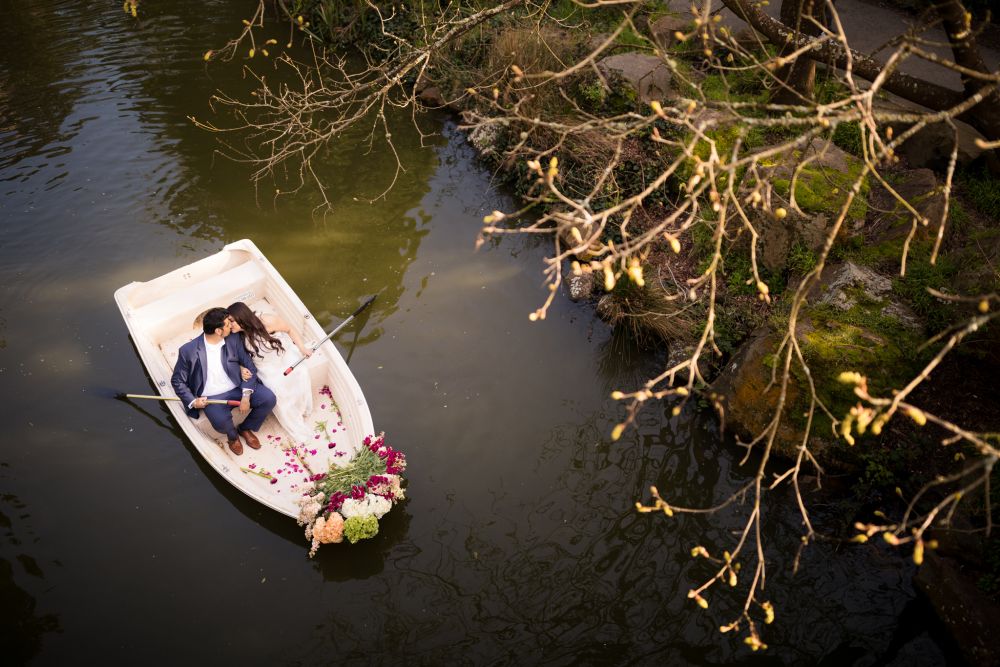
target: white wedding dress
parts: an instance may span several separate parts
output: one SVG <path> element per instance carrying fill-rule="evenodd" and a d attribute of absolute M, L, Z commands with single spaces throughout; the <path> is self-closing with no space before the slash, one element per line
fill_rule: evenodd
<path fill-rule="evenodd" d="M 289 336 L 283 332 L 274 332 L 273 336 L 280 340 L 284 348 L 283 352 L 262 348 L 263 358 L 253 357 L 257 367 L 259 379 L 274 393 L 277 399 L 276 405 L 272 413 L 295 444 L 310 443 L 314 437 L 314 428 L 308 421 L 313 410 L 313 395 L 308 371 L 303 365 L 285 377 L 284 371 L 300 358 L 300 353 Z"/>

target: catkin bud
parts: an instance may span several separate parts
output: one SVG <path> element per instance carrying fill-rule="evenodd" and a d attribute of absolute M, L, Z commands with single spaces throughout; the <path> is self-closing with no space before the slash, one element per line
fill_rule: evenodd
<path fill-rule="evenodd" d="M 922 564 L 924 557 L 924 543 L 920 540 L 918 540 L 915 545 L 913 555 L 913 562 L 918 566 Z"/>
<path fill-rule="evenodd" d="M 620 438 L 623 433 L 625 426 L 626 425 L 622 423 L 618 423 L 613 429 L 610 436 L 612 441 L 616 441 Z"/>
<path fill-rule="evenodd" d="M 911 406 L 905 407 L 905 413 L 916 423 L 920 426 L 924 426 L 927 422 L 926 415 L 920 410 Z"/>

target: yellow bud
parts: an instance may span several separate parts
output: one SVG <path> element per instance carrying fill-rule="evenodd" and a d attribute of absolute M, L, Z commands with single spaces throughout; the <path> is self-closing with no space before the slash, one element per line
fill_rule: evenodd
<path fill-rule="evenodd" d="M 529 315 L 529 320 L 533 322 L 538 320 L 538 315 L 537 311 L 530 314 Z"/>
<path fill-rule="evenodd" d="M 697 107 L 697 102 L 694 100 L 690 100 L 686 108 L 686 113 L 691 114 Z"/>
<path fill-rule="evenodd" d="M 899 538 L 892 533 L 887 531 L 883 533 L 883 539 L 889 544 L 893 546 L 898 546 L 900 542 Z"/>
<path fill-rule="evenodd" d="M 851 540 L 851 542 L 858 543 L 866 543 L 869 539 L 867 535 L 862 533 L 854 536 Z"/>
<path fill-rule="evenodd" d="M 579 276 L 583 274 L 582 268 L 579 262 L 574 260 L 571 264 L 571 268 L 574 275 Z"/>
<path fill-rule="evenodd" d="M 269 53 L 267 49 L 263 49 L 262 47 L 261 52 L 265 57 L 269 56 Z"/>
<path fill-rule="evenodd" d="M 979 302 L 978 307 L 979 312 L 984 314 L 988 312 L 990 307 L 989 301 L 986 299 L 984 299 Z"/>
<path fill-rule="evenodd" d="M 494 100 L 497 100 L 499 96 L 499 92 L 500 92 L 498 88 L 494 87 L 492 90 L 492 95 Z"/>
<path fill-rule="evenodd" d="M 689 394 L 689 390 L 685 387 L 679 387 L 675 389 L 675 393 L 680 396 L 688 396 Z"/>
<path fill-rule="evenodd" d="M 277 45 L 277 40 L 272 38 L 273 39 L 268 39 L 265 43 L 265 44 L 270 45 Z"/>
<path fill-rule="evenodd" d="M 135 18 L 137 17 L 137 6 L 134 2 L 130 7 L 130 12 L 132 17 Z"/>
<path fill-rule="evenodd" d="M 784 219 L 787 215 L 787 210 L 783 208 L 779 207 L 774 212 L 775 217 L 780 220 L 780 219 Z"/>
<path fill-rule="evenodd" d="M 696 595 L 695 598 L 696 603 L 703 609 L 707 609 L 709 605 L 708 604 L 707 600 L 700 595 Z"/>
<path fill-rule="evenodd" d="M 903 497 L 903 493 L 900 487 L 896 486 L 898 487 L 895 487 L 895 494 L 901 498 Z"/>
<path fill-rule="evenodd" d="M 570 230 L 571 235 L 577 243 L 582 243 L 583 239 L 582 235 L 578 228 L 572 227 Z"/>
<path fill-rule="evenodd" d="M 757 289 L 761 294 L 766 295 L 769 293 L 769 288 L 767 284 L 762 281 L 757 281 Z"/>
<path fill-rule="evenodd" d="M 643 270 L 636 260 L 629 266 L 627 273 L 629 277 L 637 286 L 642 287 L 645 285 L 643 274 Z"/>
<path fill-rule="evenodd" d="M 251 48 L 248 53 L 249 53 L 249 58 L 254 58 L 256 52 L 254 48 Z"/>
<path fill-rule="evenodd" d="M 916 423 L 920 426 L 924 426 L 927 422 L 926 415 L 920 410 L 912 406 L 908 406 L 905 410 L 906 414 Z"/>
<path fill-rule="evenodd" d="M 922 564 L 924 557 L 924 544 L 922 541 L 918 540 L 915 545 L 913 555 L 913 562 L 918 566 Z"/>
<path fill-rule="evenodd" d="M 301 15 L 300 15 L 296 17 L 296 19 L 299 25 L 302 25 L 304 20 L 303 16 Z"/>
<path fill-rule="evenodd" d="M 864 379 L 860 373 L 851 371 L 846 371 L 838 374 L 838 381 L 845 384 L 860 384 Z"/>
<path fill-rule="evenodd" d="M 604 268 L 604 284 L 605 290 L 611 292 L 614 288 L 616 283 L 616 279 L 614 274 L 610 267 L 606 266 Z"/>
<path fill-rule="evenodd" d="M 617 441 L 621 436 L 625 428 L 625 424 L 619 423 L 613 429 L 610 436 L 612 441 Z"/>
<path fill-rule="evenodd" d="M 735 572 L 730 571 L 729 575 L 728 582 L 731 587 L 735 587 L 738 583 L 737 578 Z"/>
<path fill-rule="evenodd" d="M 517 65 L 512 63 L 511 67 L 511 71 L 518 77 L 522 77 L 524 74 L 523 70 Z"/>
<path fill-rule="evenodd" d="M 468 93 L 470 95 L 476 95 L 477 93 L 476 89 L 470 87 L 466 89 L 466 93 Z"/>
<path fill-rule="evenodd" d="M 765 612 L 765 624 L 769 624 L 773 623 L 775 616 L 773 605 L 769 602 L 765 602 L 761 605 Z"/>
<path fill-rule="evenodd" d="M 623 392 L 619 391 L 616 390 L 611 393 L 611 398 L 615 400 L 621 400 L 625 398 L 625 394 Z"/>
<path fill-rule="evenodd" d="M 687 37 L 683 33 L 679 31 L 675 31 L 674 36 L 678 41 L 682 42 L 686 41 Z"/>
<path fill-rule="evenodd" d="M 677 416 L 681 413 L 681 409 L 680 406 L 675 406 L 671 411 L 672 416 Z"/>
<path fill-rule="evenodd" d="M 250 26 L 250 21 L 245 19 L 243 19 L 242 22 L 245 26 Z"/>
<path fill-rule="evenodd" d="M 213 54 L 213 50 L 210 50 L 206 51 L 203 57 L 204 61 L 209 61 L 211 58 Z"/>

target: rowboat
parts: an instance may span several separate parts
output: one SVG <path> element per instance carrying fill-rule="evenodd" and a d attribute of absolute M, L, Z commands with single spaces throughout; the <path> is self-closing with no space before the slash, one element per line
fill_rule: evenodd
<path fill-rule="evenodd" d="M 289 517 L 299 516 L 299 502 L 312 474 L 327 472 L 331 464 L 348 462 L 362 445 L 364 437 L 374 434 L 371 415 L 361 388 L 333 343 L 320 346 L 313 355 L 297 366 L 294 372 L 308 374 L 313 394 L 313 412 L 305 422 L 316 429 L 313 443 L 294 443 L 272 414 L 257 433 L 262 445 L 258 451 L 248 448 L 238 457 L 226 447 L 225 436 L 214 431 L 203 413 L 196 421 L 189 418 L 179 400 L 164 403 L 201 456 L 230 483 L 251 498 Z M 277 314 L 298 331 L 304 341 L 320 341 L 327 335 L 295 293 L 252 241 L 245 239 L 226 245 L 220 252 L 145 282 L 133 282 L 115 291 L 115 299 L 143 363 L 160 396 L 173 399 L 174 395 L 170 380 L 180 346 L 202 333 L 194 320 L 207 309 L 243 300 L 255 312 Z M 293 348 L 291 359 L 299 358 Z"/>

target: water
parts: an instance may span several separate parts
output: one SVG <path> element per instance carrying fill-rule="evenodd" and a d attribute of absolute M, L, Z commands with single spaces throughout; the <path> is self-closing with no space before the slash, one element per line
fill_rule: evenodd
<path fill-rule="evenodd" d="M 5 661 L 62 664 L 82 658 L 169 664 L 217 657 L 250 663 L 713 664 L 751 660 L 739 641 L 715 630 L 734 616 L 740 599 L 713 593 L 711 612 L 701 612 L 684 597 L 709 571 L 686 555 L 694 544 L 723 549 L 745 510 L 735 507 L 716 518 L 639 516 L 632 507 L 655 483 L 680 504 L 712 505 L 748 479 L 708 416 L 691 409 L 671 419 L 668 406 L 652 406 L 618 444 L 606 437 L 621 414 L 608 393 L 632 386 L 663 359 L 629 350 L 585 307 L 558 298 L 545 323 L 530 323 L 526 315 L 542 303 L 541 246 L 513 238 L 472 251 L 483 213 L 510 207 L 446 116 L 425 119 L 439 134 L 426 149 L 404 122 L 393 131 L 407 170 L 385 199 L 370 203 L 392 176 L 385 151 L 366 152 L 359 134 L 344 137 L 325 165 L 335 209 L 326 219 L 314 217 L 315 192 L 278 199 L 249 185 L 246 168 L 216 157 L 215 138 L 191 125 L 188 115 L 214 119 L 206 101 L 214 90 L 240 87 L 239 64 L 203 63 L 200 54 L 227 42 L 255 3 L 188 1 L 141 3 L 137 21 L 107 2 L 2 2 L 0 73 L 0 389 L 4 418 L 0 463 L 0 623 Z M 351 327 L 335 339 L 367 395 L 375 422 L 410 459 L 408 502 L 389 513 L 377 538 L 358 545 L 327 546 L 311 561 L 299 527 L 234 490 L 203 463 L 164 409 L 109 400 L 102 389 L 149 392 L 150 386 L 111 296 L 118 286 L 164 273 L 243 237 L 253 238 L 323 324 L 334 325 L 369 294 L 382 291 L 363 327 Z M 942 662 L 947 652 L 912 589 L 910 567 L 891 552 L 820 544 L 806 552 L 801 574 L 792 579 L 787 560 L 776 559 L 768 589 L 779 620 L 763 637 L 772 648 L 753 662 L 855 664 Z M 794 550 L 800 530 L 794 511 L 775 510 L 765 527 L 774 552 Z M 821 507 L 816 520 L 835 526 L 843 517 Z"/>

